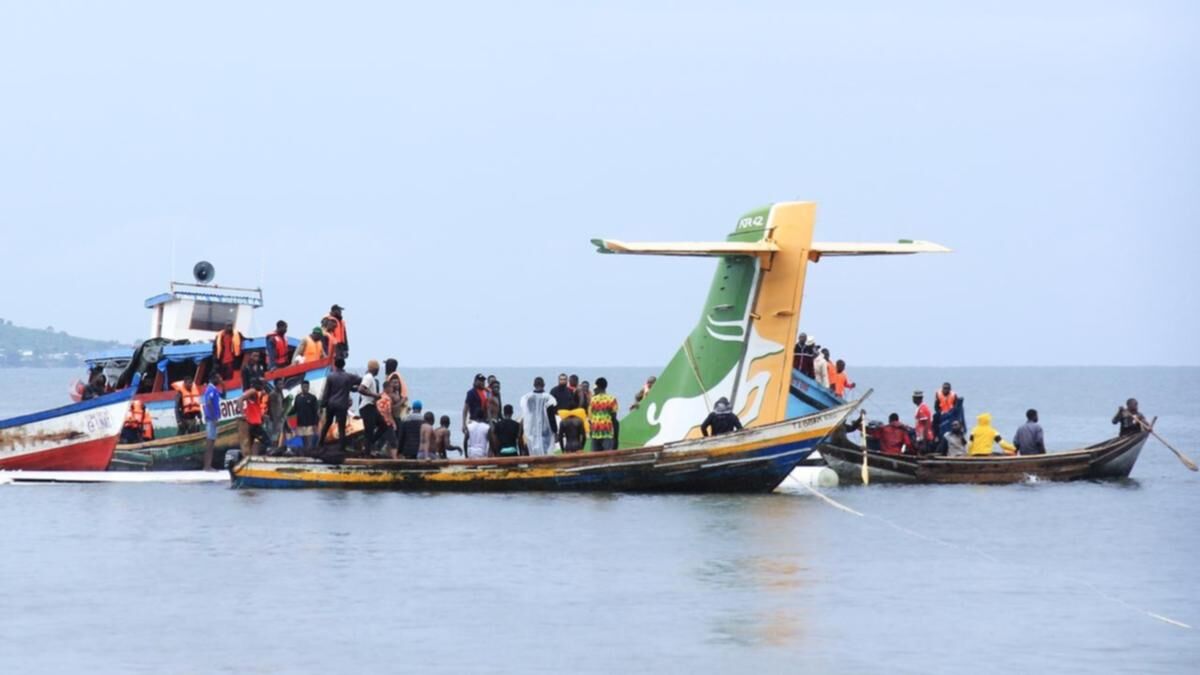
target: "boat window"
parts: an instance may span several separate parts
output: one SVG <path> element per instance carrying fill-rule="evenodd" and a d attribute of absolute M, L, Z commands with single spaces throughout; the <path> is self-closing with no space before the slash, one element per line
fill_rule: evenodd
<path fill-rule="evenodd" d="M 217 332 L 223 329 L 226 324 L 234 322 L 236 317 L 237 308 L 236 304 L 197 301 L 194 306 L 190 322 L 190 329 L 193 330 Z"/>

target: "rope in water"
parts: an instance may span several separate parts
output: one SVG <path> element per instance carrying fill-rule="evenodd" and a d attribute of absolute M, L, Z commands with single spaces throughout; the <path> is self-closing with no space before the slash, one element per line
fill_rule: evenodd
<path fill-rule="evenodd" d="M 837 501 L 813 487 L 789 475 L 799 485 L 829 505 L 858 517 L 870 518 L 905 534 L 950 548 L 968 552 L 994 563 L 1003 563 L 1000 559 L 975 547 L 962 545 L 936 537 L 924 534 L 884 518 L 863 513 Z M 1191 625 L 1136 606 L 1099 588 L 1088 582 L 1069 578 L 1065 580 L 1092 591 L 1099 597 L 1162 622 L 1178 627 L 1191 630 Z"/>

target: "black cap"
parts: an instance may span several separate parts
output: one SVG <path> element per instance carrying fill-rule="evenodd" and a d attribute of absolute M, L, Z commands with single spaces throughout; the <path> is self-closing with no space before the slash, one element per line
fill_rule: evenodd
<path fill-rule="evenodd" d="M 340 311 L 345 309 L 345 308 L 339 305 L 335 304 L 331 307 L 330 311 Z"/>

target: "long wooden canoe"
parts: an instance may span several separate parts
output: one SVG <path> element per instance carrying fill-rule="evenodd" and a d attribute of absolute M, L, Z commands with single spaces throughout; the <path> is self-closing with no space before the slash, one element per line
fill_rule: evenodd
<path fill-rule="evenodd" d="M 1001 484 L 1023 482 L 1031 479 L 1057 481 L 1124 478 L 1129 475 L 1148 436 L 1145 432 L 1111 439 L 1081 449 L 1037 455 L 994 455 L 979 457 L 963 457 L 896 455 L 868 452 L 867 459 L 869 481 L 874 482 Z M 863 448 L 851 441 L 840 430 L 819 447 L 822 456 L 843 482 L 860 483 L 863 460 Z"/>
<path fill-rule="evenodd" d="M 235 488 L 341 488 L 428 491 L 590 491 L 677 492 L 769 492 L 787 477 L 790 471 L 816 448 L 859 404 L 851 403 L 807 416 L 715 437 L 685 440 L 664 445 L 603 452 L 584 452 L 533 457 L 529 456 L 459 460 L 388 460 L 354 459 L 335 465 L 308 458 L 249 457 L 242 460 L 232 471 Z"/>

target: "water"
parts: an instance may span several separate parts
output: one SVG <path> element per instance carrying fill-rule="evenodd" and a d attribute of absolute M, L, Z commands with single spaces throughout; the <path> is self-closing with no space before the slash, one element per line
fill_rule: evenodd
<path fill-rule="evenodd" d="M 1200 661 L 1200 475 L 1185 472 L 1168 450 L 1148 443 L 1130 481 L 1114 483 L 839 488 L 825 493 L 866 516 L 841 511 L 793 486 L 768 496 L 451 495 L 237 491 L 218 486 L 113 485 L 0 487 L 4 553 L 0 557 L 0 672 L 621 672 L 1195 672 Z M 1003 433 L 1011 434 L 1028 406 L 1038 407 L 1052 448 L 1105 438 L 1118 401 L 1136 394 L 1165 437 L 1200 459 L 1200 369 L 861 369 L 853 373 L 864 386 L 873 386 L 872 417 L 894 410 L 908 417 L 913 387 L 930 391 L 946 378 L 966 397 L 969 417 L 986 405 Z M 0 416 L 61 402 L 69 372 L 0 370 Z M 473 369 L 406 372 L 416 394 L 438 413 L 456 411 Z M 647 370 L 607 368 L 607 375 L 618 395 L 628 399 Z M 497 370 L 513 400 L 535 370 Z M 1152 617 L 1149 612 L 1196 627 L 1188 630 Z"/>

